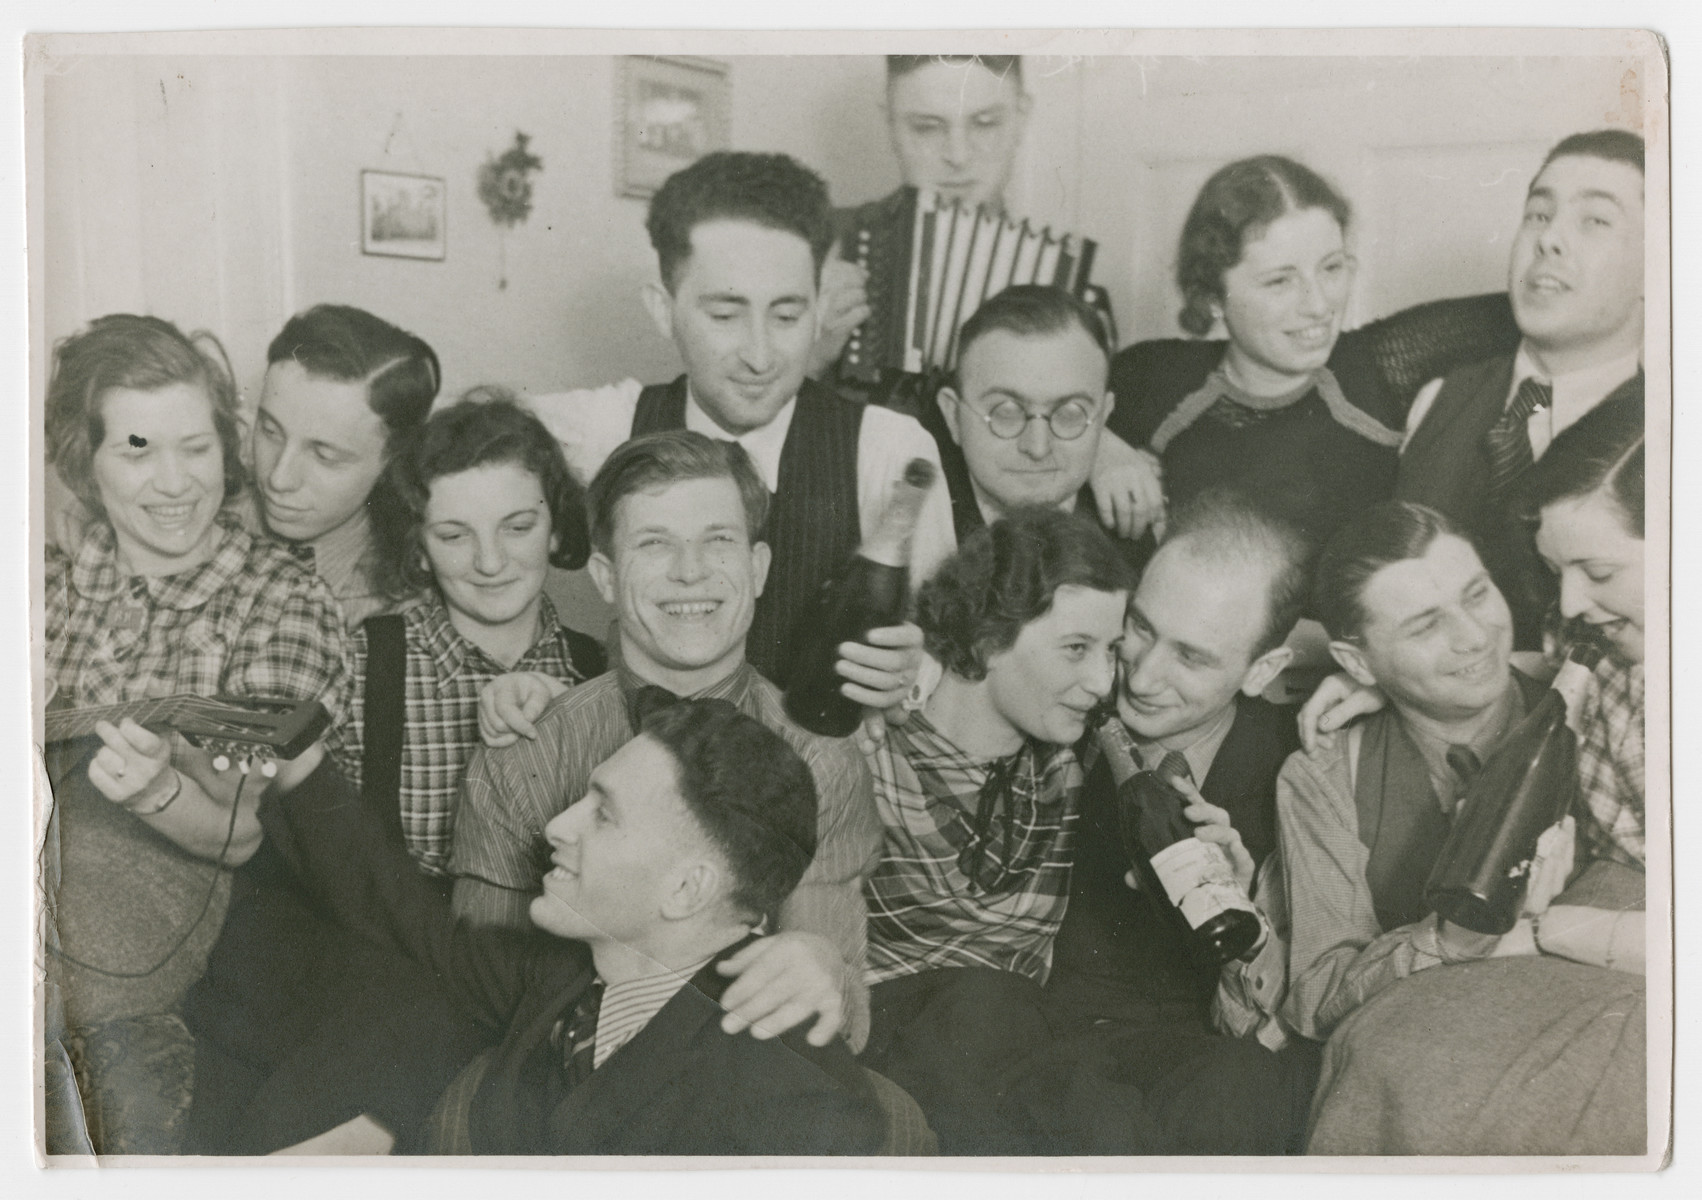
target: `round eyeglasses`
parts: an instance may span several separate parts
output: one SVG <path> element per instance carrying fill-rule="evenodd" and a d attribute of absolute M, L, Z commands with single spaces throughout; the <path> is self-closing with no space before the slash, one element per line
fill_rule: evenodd
<path fill-rule="evenodd" d="M 1046 423 L 1052 435 L 1060 440 L 1071 441 L 1079 439 L 1097 422 L 1098 417 L 1089 405 L 1079 400 L 1071 400 L 1059 405 L 1046 414 L 1028 412 L 1019 402 L 1005 398 L 985 413 L 959 398 L 958 404 L 981 419 L 995 437 L 1005 440 L 1013 440 L 1021 436 L 1031 422 L 1038 420 Z"/>

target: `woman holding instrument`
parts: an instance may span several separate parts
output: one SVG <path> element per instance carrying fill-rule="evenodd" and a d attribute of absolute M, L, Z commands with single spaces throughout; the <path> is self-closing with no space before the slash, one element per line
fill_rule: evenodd
<path fill-rule="evenodd" d="M 333 701 L 342 684 L 345 641 L 336 605 L 322 584 L 282 549 L 248 535 L 223 507 L 243 486 L 234 382 L 221 346 L 210 334 L 187 335 L 158 318 L 113 314 L 57 345 L 44 415 L 48 458 L 95 518 L 74 553 L 48 547 L 45 578 L 47 668 L 61 701 L 78 707 L 117 704 L 176 694 L 258 696 Z M 188 1096 L 192 1044 L 176 1010 L 185 989 L 199 975 L 229 902 L 229 869 L 251 856 L 261 840 L 256 805 L 265 788 L 288 790 L 321 760 L 318 745 L 280 768 L 275 779 L 214 768 L 212 757 L 170 733 L 125 720 L 96 726 L 100 744 L 91 756 L 74 758 L 75 743 L 49 761 L 56 803 L 48 844 L 49 1149 L 111 1153 L 168 1153 L 175 1149 Z M 73 1067 L 81 1105 L 81 1129 L 70 1087 Z"/>

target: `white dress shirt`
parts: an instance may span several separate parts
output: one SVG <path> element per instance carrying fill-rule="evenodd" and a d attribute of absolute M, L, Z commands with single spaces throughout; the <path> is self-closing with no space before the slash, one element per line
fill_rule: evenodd
<path fill-rule="evenodd" d="M 560 442 L 570 470 L 584 487 L 615 449 L 628 440 L 642 385 L 632 378 L 604 387 L 525 397 L 525 404 Z M 935 441 L 912 417 L 872 404 L 864 410 L 858 443 L 857 480 L 860 531 L 865 540 L 877 526 L 896 482 L 912 458 L 926 458 L 939 473 L 940 461 Z M 789 401 L 769 424 L 731 439 L 688 393 L 685 427 L 713 438 L 737 441 L 746 451 L 771 492 L 777 491 L 781 453 L 796 409 L 796 400 Z M 912 544 L 911 573 L 916 583 L 928 577 L 940 561 L 956 550 L 949 498 L 942 475 L 924 502 Z"/>
<path fill-rule="evenodd" d="M 1552 398 L 1549 407 L 1532 412 L 1528 425 L 1533 460 L 1540 458 L 1554 438 L 1600 403 L 1619 386 L 1635 375 L 1641 365 L 1640 350 L 1601 363 L 1562 374 L 1550 375 L 1539 368 L 1527 345 L 1522 343 L 1515 356 L 1512 381 L 1503 407 L 1510 406 L 1523 380 L 1535 378 L 1552 386 Z M 1441 378 L 1427 384 L 1419 393 L 1409 413 L 1402 450 L 1409 444 L 1417 428 L 1431 409 L 1443 383 Z"/>

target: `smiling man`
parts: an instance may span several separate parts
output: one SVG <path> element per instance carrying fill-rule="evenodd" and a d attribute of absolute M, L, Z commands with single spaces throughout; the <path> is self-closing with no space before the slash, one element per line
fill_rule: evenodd
<path fill-rule="evenodd" d="M 1604 130 L 1567 136 L 1551 150 L 1530 188 L 1509 261 L 1509 294 L 1523 340 L 1517 352 L 1462 368 L 1429 385 L 1413 404 L 1395 495 L 1439 509 L 1473 536 L 1514 615 L 1516 645 L 1536 649 L 1552 585 L 1530 550 L 1528 534 L 1510 521 L 1506 501 L 1511 488 L 1557 435 L 1605 399 L 1640 383 L 1644 312 L 1644 144 L 1640 135 L 1622 130 Z"/>
<path fill-rule="evenodd" d="M 1299 530 L 1232 491 L 1215 489 L 1200 493 L 1175 515 L 1167 538 L 1147 566 L 1131 599 L 1121 639 L 1117 714 L 1143 764 L 1154 769 L 1168 754 L 1179 753 L 1206 800 L 1225 810 L 1256 863 L 1275 849 L 1275 784 L 1283 762 L 1298 745 L 1293 713 L 1259 697 L 1293 655 L 1285 643 L 1305 604 L 1313 548 Z M 1199 966 L 1167 906 L 1126 885 L 1131 862 L 1119 828 L 1116 784 L 1103 761 L 1089 776 L 1070 904 L 1058 941 L 1055 971 L 1048 988 L 1061 1010 L 1083 1026 L 1107 1019 L 1149 1028 L 1168 1027 L 1184 1034 L 1204 1034 L 1217 973 Z"/>
<path fill-rule="evenodd" d="M 638 437 L 614 451 L 589 487 L 593 581 L 617 613 L 617 669 L 567 690 L 545 708 L 534 703 L 524 736 L 475 754 L 466 776 L 451 860 L 455 913 L 476 923 L 522 927 L 546 868 L 543 832 L 565 805 L 586 792 L 593 772 L 636 735 L 649 706 L 680 696 L 724 699 L 783 736 L 811 768 L 819 798 L 817 850 L 807 873 L 778 907 L 778 932 L 728 960 L 725 970 L 743 976 L 724 997 L 732 1029 L 764 1021 L 781 1030 L 812 1016 L 812 1036 L 820 1045 L 842 1029 L 859 1046 L 867 1030 L 867 995 L 861 978 L 866 950 L 866 920 L 860 887 L 878 852 L 879 832 L 863 762 L 851 742 L 811 735 L 785 717 L 779 691 L 746 661 L 745 643 L 770 571 L 770 549 L 759 539 L 770 494 L 738 446 L 684 430 Z M 559 680 L 522 674 L 497 681 L 545 695 L 564 691 Z"/>
<path fill-rule="evenodd" d="M 1338 663 L 1358 684 L 1380 687 L 1391 704 L 1325 746 L 1291 755 L 1277 780 L 1278 851 L 1262 867 L 1254 899 L 1269 918 L 1268 935 L 1245 959 L 1225 966 L 1216 1011 L 1225 1028 L 1275 1045 L 1290 1034 L 1321 1042 L 1358 1006 L 1416 971 L 1486 956 L 1498 939 L 1469 933 L 1440 919 L 1425 902 L 1423 890 L 1471 778 L 1542 695 L 1542 687 L 1510 668 L 1513 619 L 1471 542 L 1442 513 L 1414 504 L 1390 500 L 1357 515 L 1326 546 L 1315 574 L 1314 602 Z"/>
<path fill-rule="evenodd" d="M 728 962 L 765 943 L 755 932 L 803 876 L 816 844 L 816 792 L 809 770 L 783 738 L 723 700 L 690 700 L 649 714 L 639 734 L 597 767 L 544 829 L 549 869 L 526 904 L 530 925 L 554 937 L 453 925 L 440 897 L 411 869 L 395 837 L 323 771 L 302 803 L 270 807 L 265 829 L 327 907 L 424 963 L 497 1043 L 473 1061 L 440 1105 L 428 1152 L 468 1154 L 869 1154 L 882 1149 L 883 1120 L 868 1079 L 839 1042 L 819 1047 L 796 1035 L 774 1042 L 728 1034 L 721 1025 Z M 330 1135 L 300 1145 L 298 1152 L 338 1152 L 368 1120 L 358 1117 Z"/>
<path fill-rule="evenodd" d="M 657 328 L 679 350 L 686 372 L 672 383 L 643 387 L 631 380 L 607 388 L 532 397 L 529 404 L 561 442 L 574 474 L 589 480 L 618 445 L 638 435 L 683 428 L 744 447 L 772 498 L 763 537 L 772 550 L 772 568 L 751 620 L 745 657 L 769 678 L 784 685 L 789 664 L 789 624 L 880 520 L 893 486 L 913 457 L 939 464 L 933 441 L 911 417 L 849 401 L 804 376 L 818 324 L 818 284 L 832 235 L 826 187 L 814 173 L 783 154 L 711 153 L 668 179 L 652 200 L 647 225 L 659 261 L 660 282 L 645 286 L 643 300 Z M 943 489 L 926 500 L 912 546 L 912 572 L 921 578 L 954 546 Z"/>

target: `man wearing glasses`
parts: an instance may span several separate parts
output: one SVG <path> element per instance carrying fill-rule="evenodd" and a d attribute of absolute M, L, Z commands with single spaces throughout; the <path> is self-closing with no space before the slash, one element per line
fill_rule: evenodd
<path fill-rule="evenodd" d="M 955 380 L 938 394 L 939 421 L 924 421 L 938 440 L 958 543 L 1017 507 L 1039 505 L 1100 515 L 1088 483 L 1105 422 L 1115 403 L 1106 386 L 1110 353 L 1103 326 L 1092 308 L 1063 290 L 1026 284 L 1008 289 L 985 303 L 962 328 Z M 1151 474 L 1151 495 L 1142 497 L 1142 507 L 1155 512 L 1162 503 L 1156 461 Z M 1137 543 L 1120 539 L 1117 544 L 1132 557 Z"/>

